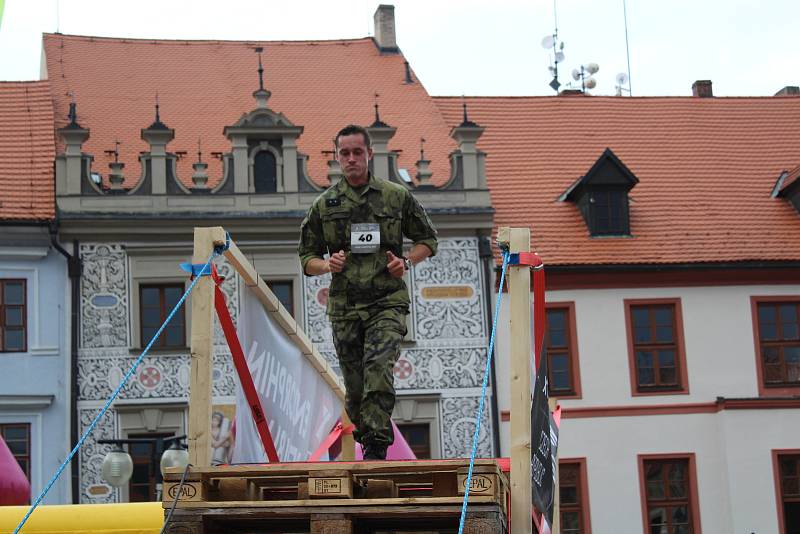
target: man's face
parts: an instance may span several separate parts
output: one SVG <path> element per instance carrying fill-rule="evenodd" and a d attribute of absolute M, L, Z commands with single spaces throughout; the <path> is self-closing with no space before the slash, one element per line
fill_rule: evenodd
<path fill-rule="evenodd" d="M 372 156 L 372 150 L 366 146 L 364 136 L 358 133 L 338 137 L 337 159 L 341 166 L 346 178 L 351 185 L 357 185 L 366 184 L 368 180 L 368 164 L 369 160 Z"/>

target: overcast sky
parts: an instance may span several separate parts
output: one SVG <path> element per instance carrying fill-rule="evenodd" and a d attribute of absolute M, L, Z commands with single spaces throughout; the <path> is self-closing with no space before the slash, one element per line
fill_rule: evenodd
<path fill-rule="evenodd" d="M 800 7 L 799 0 L 626 0 L 631 73 L 630 88 L 634 96 L 690 95 L 694 80 L 711 79 L 715 96 L 770 96 L 786 85 L 800 85 L 800 40 L 797 35 Z M 39 79 L 42 33 L 59 31 L 66 34 L 140 38 L 255 40 L 299 40 L 357 38 L 373 34 L 372 16 L 379 2 L 372 0 L 127 0 L 6 0 L 0 28 L 0 80 Z M 542 38 L 554 32 L 554 0 L 394 0 L 398 44 L 429 93 L 436 95 L 549 95 L 551 52 L 541 47 Z M 556 0 L 558 36 L 564 43 L 565 61 L 559 65 L 559 80 L 565 85 L 571 80 L 570 71 L 592 61 L 599 65 L 594 94 L 614 95 L 616 74 L 627 71 L 623 0 Z"/>

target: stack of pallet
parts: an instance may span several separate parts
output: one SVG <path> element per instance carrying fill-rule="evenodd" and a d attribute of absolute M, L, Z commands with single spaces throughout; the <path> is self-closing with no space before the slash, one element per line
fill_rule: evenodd
<path fill-rule="evenodd" d="M 177 505 L 166 532 L 173 534 L 245 533 L 384 534 L 457 532 L 468 470 L 468 460 L 434 460 L 430 461 L 325 462 L 191 468 L 182 487 L 180 471 L 170 470 L 165 476 L 163 496 L 165 513 L 178 495 Z M 508 481 L 494 460 L 477 460 L 474 466 L 464 532 L 471 534 L 506 534 Z"/>

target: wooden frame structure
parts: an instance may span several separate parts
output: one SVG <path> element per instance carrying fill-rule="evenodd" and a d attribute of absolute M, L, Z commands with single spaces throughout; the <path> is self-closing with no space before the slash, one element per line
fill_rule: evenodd
<path fill-rule="evenodd" d="M 196 467 L 207 467 L 211 465 L 211 419 L 214 294 L 214 282 L 210 276 L 202 276 L 197 282 L 191 300 L 192 309 L 191 332 L 191 374 L 190 384 L 188 438 L 190 463 Z M 233 241 L 228 242 L 225 230 L 221 227 L 195 228 L 194 241 L 193 264 L 205 265 L 216 247 L 228 247 L 223 254 L 241 277 L 248 289 L 252 290 L 264 308 L 332 389 L 340 400 L 344 401 L 345 389 L 342 381 L 281 303 Z M 342 460 L 354 460 L 354 440 L 350 435 L 343 437 L 342 450 Z M 342 416 L 344 423 L 349 424 L 344 410 Z"/>
<path fill-rule="evenodd" d="M 165 510 L 177 505 L 167 533 L 206 534 L 242 529 L 252 532 L 282 532 L 284 528 L 323 533 L 351 534 L 359 529 L 379 527 L 393 531 L 407 527 L 441 528 L 449 532 L 459 520 L 469 467 L 465 459 L 429 461 L 353 462 L 354 446 L 352 436 L 342 443 L 342 461 L 211 467 L 210 450 L 211 375 L 213 342 L 214 282 L 211 276 L 203 276 L 197 281 L 192 298 L 191 369 L 188 437 L 191 468 L 185 474 L 176 468 L 165 470 L 163 496 Z M 223 254 L 270 315 L 341 400 L 345 400 L 345 390 L 340 379 L 234 243 L 228 240 L 223 227 L 195 228 L 193 264 L 205 265 L 216 247 L 226 247 Z M 476 460 L 470 485 L 469 512 L 464 525 L 464 534 L 508 534 L 507 505 L 508 481 L 495 460 Z M 343 423 L 350 424 L 343 412 Z"/>

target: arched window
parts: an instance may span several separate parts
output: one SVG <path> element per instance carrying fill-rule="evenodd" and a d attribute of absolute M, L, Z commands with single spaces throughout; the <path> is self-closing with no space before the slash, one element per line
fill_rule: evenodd
<path fill-rule="evenodd" d="M 270 150 L 261 150 L 255 155 L 254 162 L 254 187 L 256 193 L 275 193 L 277 190 L 277 168 L 275 155 Z"/>

